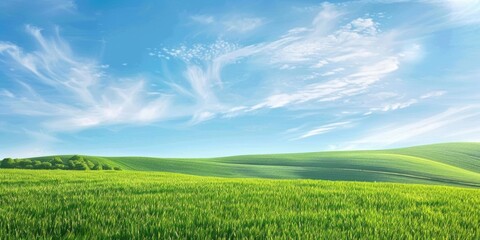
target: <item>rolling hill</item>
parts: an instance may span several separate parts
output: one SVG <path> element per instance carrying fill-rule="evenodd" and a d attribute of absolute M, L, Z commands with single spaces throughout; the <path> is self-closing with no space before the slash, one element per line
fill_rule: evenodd
<path fill-rule="evenodd" d="M 163 158 L 141 157 L 107 157 L 87 156 L 91 161 L 98 162 L 120 167 L 125 170 L 174 172 L 194 175 L 241 178 L 308 179 L 340 180 L 351 181 L 415 183 L 456 185 L 480 187 L 480 143 L 446 143 L 397 149 L 364 151 L 348 151 L 278 154 L 250 155 L 213 158 Z M 31 158 L 37 160 L 44 160 L 49 159 L 53 156 Z M 70 155 L 63 155 L 62 159 L 68 159 Z"/>

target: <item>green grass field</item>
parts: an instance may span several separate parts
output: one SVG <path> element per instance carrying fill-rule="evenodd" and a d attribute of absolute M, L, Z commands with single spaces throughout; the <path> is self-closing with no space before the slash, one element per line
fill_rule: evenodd
<path fill-rule="evenodd" d="M 129 171 L 83 171 L 2 169 L 0 173 L 0 239 L 193 239 L 264 238 L 285 239 L 480 239 L 480 189 L 471 188 L 385 183 L 370 183 L 306 180 L 281 180 L 202 177 L 170 173 Z"/>
<path fill-rule="evenodd" d="M 125 170 L 172 172 L 203 176 L 250 178 L 297 179 L 313 179 L 378 182 L 387 182 L 433 184 L 480 187 L 480 143 L 448 143 L 399 149 L 372 151 L 350 151 L 260 155 L 237 156 L 220 158 L 178 159 L 138 157 L 100 157 L 88 156 L 92 161 L 104 163 L 113 166 L 117 166 Z M 37 160 L 44 160 L 53 158 L 47 157 L 33 158 Z M 66 159 L 72 156 L 61 156 Z"/>
<path fill-rule="evenodd" d="M 480 239 L 480 143 L 449 143 L 390 150 L 330 152 L 238 156 L 204 159 L 178 159 L 135 157 L 107 157 L 85 156 L 92 163 L 120 167 L 122 171 L 97 171 L 0 169 L 0 239 L 236 239 L 240 238 L 257 239 Z M 34 158 L 30 160 L 50 161 L 52 156 Z M 59 163 L 72 157 L 65 155 Z M 320 179 L 343 181 L 325 181 Z"/>

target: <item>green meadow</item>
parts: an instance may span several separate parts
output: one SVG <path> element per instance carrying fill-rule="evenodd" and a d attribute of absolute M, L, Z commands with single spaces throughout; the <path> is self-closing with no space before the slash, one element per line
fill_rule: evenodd
<path fill-rule="evenodd" d="M 437 239 L 480 239 L 480 189 L 407 184 L 381 183 L 371 183 L 307 180 L 278 180 L 202 177 L 170 173 L 129 171 L 73 171 L 51 170 L 23 170 L 9 169 L 0 171 L 0 235 L 2 239 L 239 239 Z"/>
<path fill-rule="evenodd" d="M 175 159 L 136 157 L 52 156 L 14 160 L 13 163 L 32 162 L 39 166 L 47 166 L 38 162 L 53 162 L 52 169 L 0 169 L 0 239 L 480 239 L 480 143 L 450 143 L 389 150 L 330 152 L 239 156 L 204 159 Z M 92 166 L 92 170 L 75 168 L 83 164 Z M 110 166 L 100 171 L 93 171 L 96 166 Z M 60 166 L 78 170 L 61 170 Z"/>

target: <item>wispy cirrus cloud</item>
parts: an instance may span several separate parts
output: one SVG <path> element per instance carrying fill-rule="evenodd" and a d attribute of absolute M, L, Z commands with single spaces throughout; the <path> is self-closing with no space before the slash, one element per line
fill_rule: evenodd
<path fill-rule="evenodd" d="M 351 144 L 345 149 L 360 148 L 368 148 L 375 147 L 379 148 L 392 145 L 401 142 L 414 142 L 425 135 L 436 136 L 448 133 L 451 128 L 456 126 L 454 125 L 463 124 L 470 119 L 478 117 L 480 114 L 480 106 L 475 105 L 452 107 L 444 111 L 422 119 L 407 123 L 394 125 L 389 125 L 388 129 L 371 130 L 373 133 L 357 140 L 351 141 Z M 468 131 L 462 134 L 472 133 Z"/>
<path fill-rule="evenodd" d="M 40 117 L 43 126 L 53 130 L 70 130 L 87 128 L 102 125 L 128 123 L 146 123 L 159 120 L 168 117 L 167 111 L 170 104 L 170 96 L 147 97 L 145 84 L 145 80 L 139 78 L 135 79 L 127 78 L 117 81 L 101 70 L 101 66 L 93 60 L 81 58 L 74 55 L 67 42 L 60 37 L 58 28 L 53 36 L 45 37 L 41 29 L 28 25 L 25 30 L 36 42 L 38 49 L 31 52 L 27 52 L 16 44 L 5 42 L 0 42 L 0 56 L 12 68 L 16 69 L 16 75 L 11 78 L 17 85 L 16 91 L 8 90 L 3 90 L 6 96 L 0 103 L 3 109 L 15 114 Z M 48 91 L 48 96 L 42 93 Z"/>
<path fill-rule="evenodd" d="M 206 110 L 230 116 L 242 114 L 263 109 L 285 108 L 312 103 L 333 102 L 338 103 L 346 99 L 363 94 L 368 93 L 370 87 L 376 84 L 399 69 L 402 62 L 410 60 L 406 57 L 419 49 L 418 44 L 404 44 L 398 40 L 399 36 L 389 32 L 382 32 L 377 22 L 370 18 L 355 18 L 344 24 L 340 24 L 345 17 L 345 13 L 332 4 L 325 3 L 309 25 L 290 29 L 283 35 L 272 41 L 243 46 L 222 41 L 209 45 L 195 45 L 191 47 L 183 46 L 171 49 L 165 49 L 152 54 L 176 58 L 184 61 L 187 66 L 186 75 L 195 94 L 201 98 L 208 96 L 216 96 L 218 91 L 224 92 L 230 89 L 221 88 L 224 81 L 221 76 L 224 68 L 229 65 L 236 65 L 240 68 L 251 61 L 256 63 L 263 62 L 257 66 L 266 69 L 283 71 L 288 78 L 283 80 L 285 85 L 294 86 L 282 89 L 278 83 L 270 87 L 274 92 L 253 93 L 257 98 L 250 98 L 241 104 L 242 108 L 238 107 L 238 103 L 217 97 L 216 107 L 223 106 L 215 109 L 206 106 Z M 202 82 L 202 89 L 209 89 L 208 94 L 195 90 L 198 82 Z M 196 75 L 190 74 L 193 68 L 204 76 L 201 81 Z M 256 80 L 267 82 L 272 80 L 268 78 Z M 317 104 L 317 108 L 321 108 L 323 104 Z M 303 72 L 298 76 L 298 70 Z M 219 49 L 219 45 L 226 46 Z M 264 95 L 263 99 L 257 97 Z"/>
<path fill-rule="evenodd" d="M 382 111 L 384 112 L 396 110 L 406 108 L 414 104 L 418 103 L 418 100 L 416 99 L 410 99 L 402 102 L 398 102 L 385 104 L 381 107 L 379 108 L 371 108 L 370 111 Z"/>
<path fill-rule="evenodd" d="M 378 111 L 385 112 L 397 110 L 407 108 L 413 105 L 421 103 L 421 102 L 431 98 L 436 98 L 442 96 L 447 92 L 445 91 L 437 90 L 439 91 L 433 91 L 425 93 L 416 98 L 404 99 L 398 98 L 398 95 L 390 95 L 390 97 L 384 98 L 380 98 L 379 100 L 384 103 L 382 103 L 380 107 L 374 107 L 370 108 L 368 114 L 370 114 L 373 112 Z"/>
<path fill-rule="evenodd" d="M 480 0 L 453 0 L 437 1 L 427 0 L 426 2 L 444 7 L 449 13 L 447 16 L 449 19 L 449 21 L 455 24 L 465 25 L 468 24 L 475 24 L 480 23 Z"/>
<path fill-rule="evenodd" d="M 348 121 L 344 121 L 342 122 L 337 122 L 323 125 L 308 131 L 305 133 L 296 138 L 291 139 L 294 140 L 298 140 L 311 137 L 318 135 L 324 134 L 340 128 L 344 128 L 352 124 L 352 122 Z"/>
<path fill-rule="evenodd" d="M 423 95 L 419 97 L 422 99 L 426 99 L 434 97 L 438 97 L 442 96 L 448 92 L 441 90 L 437 90 L 439 91 L 434 91 L 426 93 Z"/>
<path fill-rule="evenodd" d="M 387 74 L 392 72 L 398 69 L 398 60 L 395 58 L 390 58 L 370 66 L 361 67 L 360 71 L 346 76 L 342 78 L 335 79 L 320 83 L 311 84 L 304 87 L 304 88 L 292 93 L 287 93 L 277 94 L 270 96 L 263 102 L 256 105 L 252 106 L 253 110 L 264 108 L 275 108 L 304 103 L 311 101 L 325 102 L 334 101 L 351 96 L 357 95 L 366 91 L 368 87 L 378 81 Z"/>
<path fill-rule="evenodd" d="M 443 25 L 452 25 L 454 26 L 475 24 L 479 22 L 480 12 L 480 0 L 363 0 L 361 1 L 351 1 L 353 2 L 360 3 L 389 4 L 404 3 L 423 4 L 428 5 L 430 8 L 435 7 L 431 10 L 437 11 L 439 7 L 443 9 L 442 14 L 435 16 L 432 15 L 433 19 L 430 19 L 429 23 L 434 30 L 436 30 Z M 433 30 L 430 29 L 426 31 Z"/>

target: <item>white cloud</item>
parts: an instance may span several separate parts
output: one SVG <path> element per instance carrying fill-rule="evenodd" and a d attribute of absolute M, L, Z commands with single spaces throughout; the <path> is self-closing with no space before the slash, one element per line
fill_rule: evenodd
<path fill-rule="evenodd" d="M 9 94 L 10 98 L 0 103 L 4 109 L 8 109 L 13 114 L 17 114 L 33 116 L 43 116 L 42 124 L 52 130 L 72 130 L 108 124 L 131 123 L 145 123 L 171 117 L 166 113 L 171 99 L 167 96 L 149 97 L 143 79 L 122 79 L 121 83 L 114 80 L 101 71 L 102 66 L 89 59 L 82 59 L 75 56 L 69 47 L 68 43 L 58 36 L 58 29 L 56 36 L 48 38 L 43 35 L 41 29 L 27 25 L 26 30 L 34 39 L 39 47 L 36 51 L 26 52 L 15 44 L 0 41 L 0 54 L 5 62 L 22 70 L 22 80 L 16 83 L 24 89 Z M 39 92 L 49 89 L 48 97 L 43 96 Z"/>
<path fill-rule="evenodd" d="M 395 102 L 385 103 L 380 106 L 382 107 L 373 107 L 369 109 L 369 113 L 371 113 L 377 111 L 382 111 L 384 112 L 397 110 L 406 108 L 418 103 L 425 99 L 442 96 L 447 92 L 444 91 L 434 91 L 421 95 L 420 97 L 402 101 L 398 100 Z M 385 93 L 375 96 L 384 103 L 387 99 L 400 96 L 398 94 L 390 93 Z"/>
<path fill-rule="evenodd" d="M 451 133 L 451 129 L 461 129 L 462 121 L 471 118 L 476 117 L 480 115 L 479 106 L 473 106 L 454 107 L 450 108 L 445 111 L 418 121 L 412 122 L 398 126 L 390 126 L 388 130 L 383 129 L 375 133 L 362 138 L 358 140 L 352 141 L 352 145 L 348 148 L 358 148 L 359 146 L 363 146 L 372 147 L 370 146 L 381 147 L 388 146 L 394 144 L 408 141 L 414 138 L 418 138 L 428 133 L 431 134 L 443 130 L 447 130 Z"/>
<path fill-rule="evenodd" d="M 345 122 L 339 122 L 323 125 L 307 132 L 297 138 L 296 138 L 292 140 L 297 140 L 312 137 L 318 135 L 327 133 L 336 129 L 346 127 L 346 126 L 351 124 L 351 122 L 347 121 L 343 121 Z"/>
<path fill-rule="evenodd" d="M 161 58 L 172 57 L 177 58 L 186 62 L 187 63 L 197 63 L 207 61 L 212 61 L 220 57 L 228 54 L 238 49 L 240 47 L 236 44 L 227 42 L 220 39 L 209 45 L 200 44 L 196 44 L 191 47 L 189 47 L 182 45 L 176 48 L 164 48 L 153 53 Z"/>
<path fill-rule="evenodd" d="M 422 99 L 426 99 L 434 97 L 438 97 L 442 96 L 447 92 L 445 91 L 432 91 L 434 92 L 429 92 L 425 94 L 420 97 Z"/>
<path fill-rule="evenodd" d="M 475 24 L 480 23 L 480 0 L 452 0 L 438 1 L 428 0 L 427 2 L 445 7 L 449 12 L 448 17 L 450 21 L 456 24 L 466 25 L 471 24 Z"/>
<path fill-rule="evenodd" d="M 395 103 L 391 104 L 387 104 L 381 108 L 381 111 L 385 111 L 383 112 L 389 111 L 401 109 L 406 108 L 412 105 L 417 103 L 419 101 L 415 99 L 410 99 L 410 100 L 403 102 Z M 374 110 L 376 109 L 371 109 Z"/>
<path fill-rule="evenodd" d="M 305 127 L 306 126 L 298 126 L 300 127 L 296 127 L 290 128 L 284 131 L 283 134 L 289 134 L 297 132 Z"/>
<path fill-rule="evenodd" d="M 335 75 L 337 72 L 340 72 L 346 69 L 342 68 L 337 68 L 330 71 L 322 74 L 320 76 L 324 77 L 327 76 Z"/>
<path fill-rule="evenodd" d="M 163 56 L 172 57 L 183 60 L 187 64 L 185 77 L 191 86 L 192 92 L 201 103 L 205 98 L 217 99 L 209 106 L 200 106 L 204 111 L 225 113 L 229 109 L 238 105 L 238 102 L 232 102 L 218 96 L 217 91 L 225 91 L 221 74 L 224 67 L 230 64 L 245 63 L 253 62 L 260 68 L 267 71 L 271 69 L 289 69 L 293 72 L 302 72 L 300 76 L 292 75 L 288 78 L 282 79 L 285 87 L 270 79 L 256 79 L 256 81 L 263 82 L 269 81 L 273 84 L 264 88 L 273 92 L 251 93 L 257 97 L 253 98 L 244 95 L 245 101 L 240 104 L 245 107 L 236 112 L 235 117 L 242 111 L 245 113 L 266 108 L 281 108 L 309 104 L 315 104 L 317 108 L 322 108 L 322 103 L 335 101 L 341 106 L 341 101 L 348 102 L 349 106 L 356 103 L 350 98 L 370 92 L 371 87 L 399 69 L 402 62 L 409 61 L 405 56 L 408 51 L 415 52 L 420 46 L 409 41 L 407 45 L 398 40 L 399 36 L 388 32 L 382 32 L 379 28 L 379 24 L 370 18 L 357 18 L 343 25 L 339 25 L 344 15 L 334 4 L 322 4 L 322 7 L 310 26 L 303 26 L 290 29 L 286 34 L 271 41 L 244 46 L 218 41 L 210 45 L 181 46 L 177 48 L 163 49 L 159 54 Z M 304 80 L 299 82 L 299 78 Z"/>
<path fill-rule="evenodd" d="M 421 45 L 417 44 L 414 44 L 407 46 L 399 55 L 400 58 L 407 61 L 411 62 L 415 62 L 416 61 L 421 60 L 425 53 Z"/>
<path fill-rule="evenodd" d="M 193 115 L 191 122 L 196 123 L 210 119 L 216 114 L 212 114 L 211 117 L 205 118 L 204 115 L 198 115 L 198 112 L 221 112 L 226 111 L 228 115 L 233 116 L 231 111 L 230 114 L 217 98 L 216 93 L 222 86 L 222 82 L 220 78 L 220 72 L 223 65 L 235 60 L 235 57 L 230 57 L 232 53 L 236 52 L 239 46 L 222 40 L 217 40 L 215 43 L 208 45 L 197 44 L 190 48 L 183 46 L 176 48 L 164 48 L 155 54 L 165 58 L 173 57 L 182 60 L 186 65 L 184 76 L 187 81 L 188 87 L 183 83 L 170 83 L 169 85 L 179 93 L 190 98 L 192 98 L 196 101 L 194 106 L 196 114 Z"/>
<path fill-rule="evenodd" d="M 303 103 L 310 101 L 318 101 L 323 102 L 328 101 L 332 101 L 362 93 L 371 85 L 378 81 L 385 75 L 398 69 L 398 62 L 396 58 L 390 58 L 368 66 L 363 66 L 359 68 L 357 72 L 351 74 L 344 77 L 328 81 L 323 83 L 319 83 L 308 85 L 302 89 L 293 93 L 287 93 L 277 94 L 270 96 L 262 102 L 251 107 L 255 110 L 263 108 L 275 108 L 284 107 L 288 105 Z"/>
<path fill-rule="evenodd" d="M 244 113 L 245 110 L 248 110 L 248 107 L 244 106 L 238 106 L 229 109 L 223 112 L 223 117 L 226 118 L 230 118 L 235 117 L 239 115 Z"/>
<path fill-rule="evenodd" d="M 202 122 L 206 121 L 215 117 L 215 113 L 210 112 L 206 111 L 201 111 L 194 114 L 194 115 L 190 122 L 190 124 L 194 125 Z"/>
<path fill-rule="evenodd" d="M 212 83 L 206 73 L 199 66 L 195 65 L 191 65 L 187 67 L 186 73 L 186 77 L 189 81 L 192 88 L 196 96 L 198 96 L 198 100 L 203 103 L 207 103 L 216 102 L 216 98 L 212 90 Z"/>
<path fill-rule="evenodd" d="M 312 22 L 313 30 L 317 33 L 322 33 L 327 31 L 331 29 L 334 25 L 332 24 L 334 20 L 338 18 L 344 14 L 343 12 L 339 11 L 337 7 L 331 3 L 325 2 L 321 4 L 321 9 L 315 17 Z"/>
<path fill-rule="evenodd" d="M 313 68 L 320 68 L 328 64 L 328 61 L 324 60 L 320 60 L 319 62 L 311 66 Z"/>

